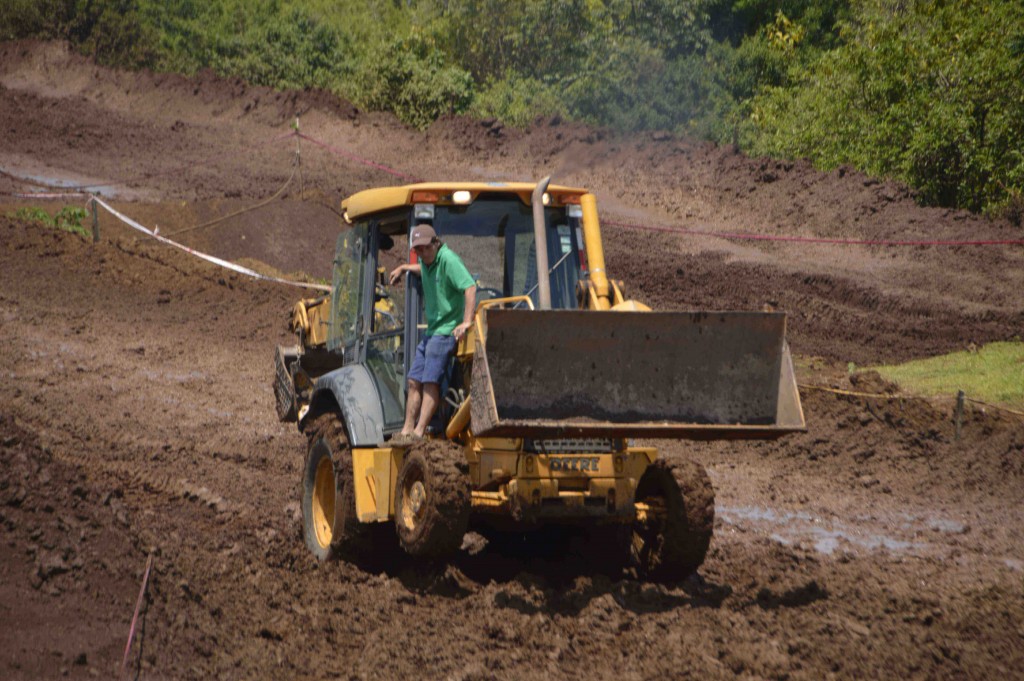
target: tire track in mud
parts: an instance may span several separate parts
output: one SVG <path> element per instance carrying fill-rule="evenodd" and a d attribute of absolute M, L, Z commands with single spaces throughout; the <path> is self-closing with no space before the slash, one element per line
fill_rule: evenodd
<path fill-rule="evenodd" d="M 165 425 L 150 435 L 141 437 L 134 432 L 133 423 L 160 422 L 159 417 L 116 419 L 112 425 L 76 414 L 83 404 L 104 403 L 111 408 L 131 408 L 138 412 L 161 413 L 171 408 L 183 415 L 189 412 L 189 399 L 195 392 L 185 384 L 193 378 L 192 374 L 174 375 L 112 362 L 107 358 L 79 354 L 68 342 L 60 342 L 55 361 L 59 377 L 45 371 L 11 372 L 11 377 L 22 385 L 18 392 L 32 395 L 31 402 L 44 404 L 52 400 L 48 395 L 59 394 L 73 406 L 60 412 L 40 414 L 24 406 L 13 406 L 12 414 L 30 422 L 46 424 L 37 430 L 39 438 L 57 459 L 67 464 L 113 477 L 123 489 L 183 497 L 203 504 L 217 511 L 249 512 L 252 508 L 241 498 L 225 499 L 228 490 L 211 490 L 202 484 L 202 468 L 217 464 L 217 460 L 240 466 L 250 463 L 244 456 L 226 453 L 232 446 L 211 447 L 194 434 L 183 439 Z M 94 392 L 79 393 L 67 390 L 69 374 L 64 362 L 73 365 L 73 374 L 94 374 L 104 377 L 105 382 L 98 395 Z M 44 347 L 52 338 L 52 333 L 40 333 L 36 327 L 29 327 L 27 335 L 18 340 L 28 347 Z M 236 414 L 208 408 L 211 417 L 206 421 L 215 425 L 229 423 L 235 419 Z M 157 400 L 131 392 L 141 379 L 158 393 Z M 38 366 L 48 357 L 46 351 L 30 351 L 26 357 Z M 179 461 L 190 461 L 192 472 L 182 470 Z M 259 457 L 265 468 L 267 457 Z"/>

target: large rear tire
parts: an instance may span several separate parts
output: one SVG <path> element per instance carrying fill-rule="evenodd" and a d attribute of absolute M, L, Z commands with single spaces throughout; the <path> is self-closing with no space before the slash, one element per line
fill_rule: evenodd
<path fill-rule="evenodd" d="M 395 526 L 401 546 L 412 556 L 426 558 L 446 558 L 459 550 L 468 527 L 471 502 L 470 483 L 463 451 L 448 441 L 432 440 L 413 445 L 407 453 L 398 475 L 395 500 Z"/>
<path fill-rule="evenodd" d="M 336 414 L 325 414 L 316 418 L 307 430 L 309 434 L 309 447 L 305 462 L 302 489 L 302 503 L 303 531 L 306 544 L 315 557 L 322 561 L 345 557 L 353 557 L 366 548 L 367 529 L 357 520 L 351 452 L 342 422 Z"/>
<path fill-rule="evenodd" d="M 638 483 L 635 499 L 655 510 L 646 520 L 634 522 L 631 552 L 631 560 L 639 577 L 655 581 L 679 581 L 693 574 L 704 562 L 713 533 L 714 515 L 714 490 L 704 468 L 693 461 L 659 459 L 649 466 Z"/>

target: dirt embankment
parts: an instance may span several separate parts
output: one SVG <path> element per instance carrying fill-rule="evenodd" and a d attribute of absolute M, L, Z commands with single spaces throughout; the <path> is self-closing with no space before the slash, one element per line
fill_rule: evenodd
<path fill-rule="evenodd" d="M 213 226 L 180 234 L 182 240 L 230 258 L 260 258 L 283 271 L 328 276 L 340 196 L 371 186 L 403 183 L 409 178 L 529 179 L 553 172 L 557 182 L 587 186 L 597 194 L 605 221 L 718 232 L 873 240 L 993 240 L 1021 238 L 1020 228 L 957 211 L 919 208 L 907 188 L 844 169 L 822 174 L 806 164 L 750 159 L 731 150 L 656 133 L 624 137 L 552 119 L 520 131 L 461 118 L 440 121 L 424 134 L 405 129 L 388 116 L 363 112 L 320 93 L 279 93 L 206 74 L 192 80 L 166 74 L 110 72 L 51 44 L 11 43 L 0 46 L 1 169 L 16 175 L 103 183 L 128 179 L 129 183 L 100 189 L 125 198 L 146 198 L 149 206 L 130 205 L 130 213 L 170 234 L 271 197 L 292 178 L 283 195 L 291 199 Z M 798 353 L 861 365 L 919 357 L 1019 335 L 1024 319 L 1024 249 L 1018 246 L 860 246 L 738 240 L 643 231 L 607 225 L 604 232 L 610 273 L 625 280 L 630 293 L 661 308 L 760 309 L 766 304 L 790 314 L 790 340 Z M 279 140 L 299 114 L 302 129 L 342 154 L 303 142 L 297 164 L 295 139 Z M 0 174 L 0 192 L 27 188 Z M 391 176 L 373 163 L 402 171 L 406 177 Z"/>
<path fill-rule="evenodd" d="M 615 678 L 1016 678 L 1024 666 L 1024 517 L 1024 429 L 1018 419 L 974 410 L 957 442 L 946 405 L 804 392 L 808 433 L 771 443 L 662 444 L 669 455 L 690 455 L 707 466 L 717 491 L 717 521 L 712 551 L 698 578 L 672 585 L 645 584 L 562 563 L 558 550 L 522 555 L 472 541 L 451 565 L 314 563 L 301 543 L 296 504 L 303 439 L 274 419 L 269 364 L 297 291 L 244 279 L 132 234 L 105 217 L 101 244 L 0 217 L 0 670 L 5 679 L 106 677 L 117 672 L 147 553 L 155 556 L 149 603 L 132 657 L 143 678 L 385 677 L 474 678 L 578 677 Z M 213 78 L 111 73 L 49 44 L 0 45 L 0 165 L 7 172 L 103 182 L 127 176 L 143 178 L 118 191 L 117 206 L 167 234 L 272 196 L 292 175 L 295 146 L 253 145 L 281 134 L 297 111 L 304 130 L 354 154 L 426 177 L 530 178 L 558 168 L 560 182 L 593 186 L 609 219 L 722 230 L 870 238 L 1006 238 L 1010 227 L 960 213 L 919 209 L 902 189 L 848 172 L 823 174 L 806 167 L 748 159 L 727 149 L 652 135 L 624 138 L 548 120 L 523 133 L 458 119 L 439 123 L 422 135 L 317 95 L 273 93 Z M 802 379 L 870 392 L 889 389 L 871 376 L 852 386 L 834 363 L 898 360 L 1019 334 L 1022 310 L 1020 248 L 883 248 L 727 241 L 606 227 L 609 267 L 639 297 L 663 307 L 759 308 L 766 303 L 790 313 L 790 340 L 798 354 L 819 356 Z M 327 208 L 340 194 L 395 181 L 378 170 L 306 147 L 286 202 L 181 238 L 226 258 L 257 258 L 283 271 L 326 272 L 338 218 Z M 25 185 L 0 176 L 0 192 L 24 191 Z"/>

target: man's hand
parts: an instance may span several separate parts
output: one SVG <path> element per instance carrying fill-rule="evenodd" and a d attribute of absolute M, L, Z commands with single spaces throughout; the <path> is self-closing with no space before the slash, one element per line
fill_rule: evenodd
<path fill-rule="evenodd" d="M 418 263 L 405 263 L 395 268 L 390 274 L 389 279 L 389 285 L 394 286 L 400 279 L 404 272 L 408 272 L 418 276 L 421 274 L 421 265 Z"/>
<path fill-rule="evenodd" d="M 407 264 L 402 264 L 397 267 L 390 273 L 389 280 L 389 285 L 394 286 L 400 279 L 403 273 L 407 270 Z"/>
<path fill-rule="evenodd" d="M 458 342 L 466 333 L 473 322 L 475 309 L 476 285 L 472 285 L 464 290 L 464 301 L 463 322 L 454 329 L 453 335 Z"/>

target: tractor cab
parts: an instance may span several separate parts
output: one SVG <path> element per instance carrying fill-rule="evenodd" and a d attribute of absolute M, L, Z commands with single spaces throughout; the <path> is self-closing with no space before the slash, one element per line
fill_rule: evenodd
<path fill-rule="evenodd" d="M 348 227 L 339 235 L 335 252 L 329 314 L 325 315 L 326 349 L 333 358 L 333 368 L 349 365 L 365 365 L 381 403 L 383 420 L 380 435 L 385 438 L 403 425 L 405 404 L 405 376 L 425 324 L 420 278 L 409 273 L 397 286 L 389 286 L 388 273 L 402 262 L 416 262 L 409 246 L 409 233 L 416 224 L 430 224 L 444 243 L 460 256 L 477 283 L 477 304 L 507 299 L 505 306 L 514 309 L 533 309 L 539 302 L 535 228 L 529 196 L 535 185 L 434 184 L 363 191 L 344 202 Z M 554 309 L 576 309 L 578 282 L 587 276 L 579 204 L 580 189 L 551 188 L 544 211 L 546 247 L 551 259 L 547 277 Z M 465 397 L 469 387 L 455 359 L 443 390 L 437 431 Z"/>

